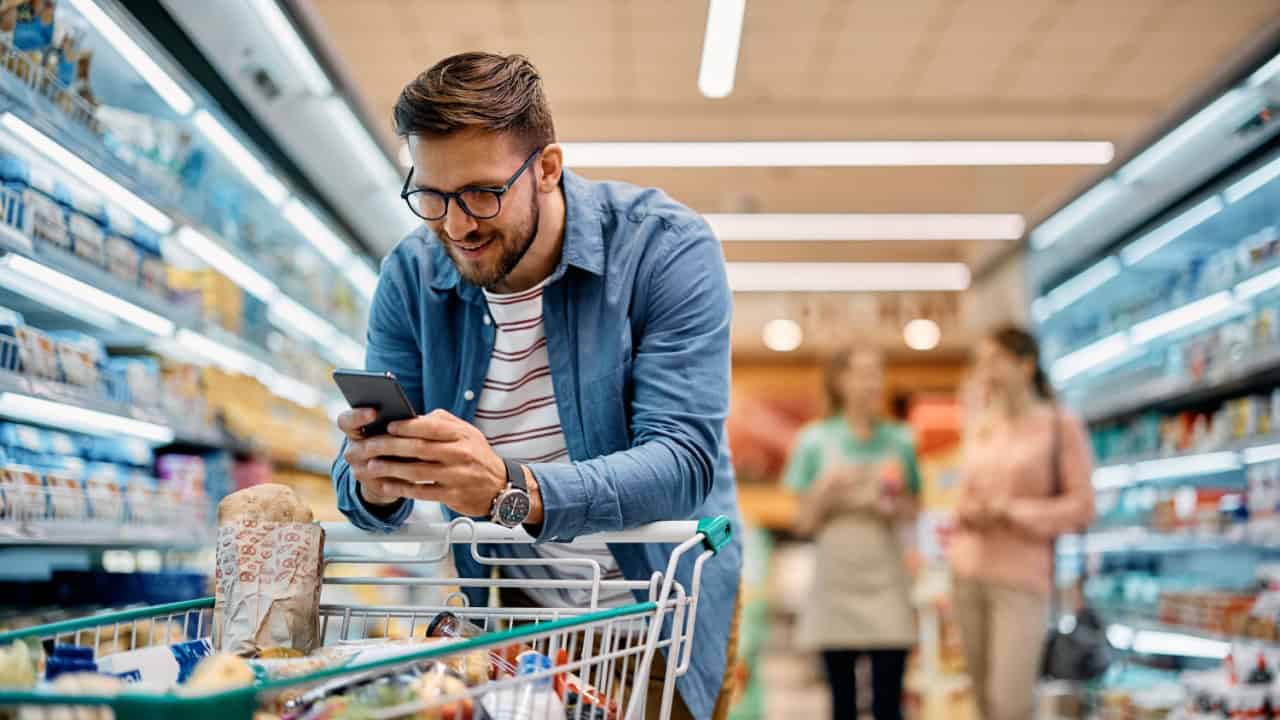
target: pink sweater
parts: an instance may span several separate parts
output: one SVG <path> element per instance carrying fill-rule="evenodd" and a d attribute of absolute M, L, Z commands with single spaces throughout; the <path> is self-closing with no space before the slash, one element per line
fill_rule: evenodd
<path fill-rule="evenodd" d="M 1044 593 L 1051 589 L 1053 539 L 1061 534 L 1085 529 L 1094 518 L 1094 495 L 1091 482 L 1092 456 L 1084 427 L 1076 417 L 1059 409 L 1055 423 L 1054 411 L 1042 406 L 1011 423 L 1001 419 L 974 433 L 967 442 L 961 467 L 957 508 L 957 530 L 948 549 L 953 571 L 959 576 L 996 581 Z M 1007 521 L 979 529 L 967 523 L 977 509 L 988 503 L 1007 504 Z M 1054 495 L 1051 459 L 1055 426 L 1059 434 L 1058 451 L 1061 491 Z"/>

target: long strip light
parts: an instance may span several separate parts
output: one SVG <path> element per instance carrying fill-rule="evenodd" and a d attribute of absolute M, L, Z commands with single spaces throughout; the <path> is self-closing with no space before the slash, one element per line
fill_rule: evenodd
<path fill-rule="evenodd" d="M 1134 478 L 1133 467 L 1129 465 L 1112 465 L 1099 467 L 1094 470 L 1092 476 L 1092 482 L 1095 490 L 1109 490 L 1123 488 L 1133 483 Z"/>
<path fill-rule="evenodd" d="M 355 260 L 344 268 L 347 278 L 361 295 L 368 300 L 372 299 L 376 290 L 379 275 L 362 260 Z"/>
<path fill-rule="evenodd" d="M 1246 84 L 1251 87 L 1259 87 L 1269 82 L 1280 74 L 1280 55 L 1277 55 L 1252 74 L 1249 77 Z"/>
<path fill-rule="evenodd" d="M 1222 118 L 1242 108 L 1245 102 L 1253 100 L 1254 94 L 1238 87 L 1229 91 L 1191 117 L 1125 165 L 1116 174 L 1124 183 L 1132 183 L 1142 180 L 1154 170 L 1161 163 Z"/>
<path fill-rule="evenodd" d="M 321 346 L 335 363 L 348 367 L 361 366 L 364 361 L 364 349 L 362 345 L 342 333 L 336 328 L 297 302 L 282 295 L 269 308 L 269 317 L 273 323 L 297 337 L 309 338 Z"/>
<path fill-rule="evenodd" d="M 709 0 L 707 20 L 698 79 L 698 86 L 703 95 L 709 98 L 725 98 L 732 92 L 735 78 L 745 11 L 745 0 Z"/>
<path fill-rule="evenodd" d="M 9 261 L 0 261 L 0 287 L 17 292 L 35 301 L 102 329 L 112 331 L 118 329 L 119 321 L 117 317 L 87 303 L 82 300 L 46 283 L 15 271 L 9 265 Z"/>
<path fill-rule="evenodd" d="M 1243 462 L 1246 464 L 1255 464 L 1280 460 L 1280 443 L 1250 447 L 1243 450 L 1242 455 Z"/>
<path fill-rule="evenodd" d="M 238 285 L 243 289 L 266 303 L 272 302 L 279 292 L 276 285 L 219 244 L 198 231 L 188 226 L 183 226 L 176 232 L 176 239 L 190 252 Z"/>
<path fill-rule="evenodd" d="M 330 94 L 334 89 L 327 76 L 292 24 L 282 11 L 275 0 L 252 0 L 255 9 L 267 28 L 276 39 L 311 93 L 321 96 Z"/>
<path fill-rule="evenodd" d="M 9 255 L 3 261 L 11 270 L 90 306 L 101 310 L 159 336 L 168 336 L 173 334 L 175 327 L 173 322 L 150 311 L 48 267 L 21 256 Z"/>
<path fill-rule="evenodd" d="M 1225 290 L 1174 309 L 1152 318 L 1136 323 L 1131 330 L 1131 340 L 1137 346 L 1195 324 L 1212 320 L 1235 311 L 1242 312 L 1247 309 L 1242 303 L 1238 304 L 1230 290 Z"/>
<path fill-rule="evenodd" d="M 247 354 L 201 334 L 182 328 L 173 340 L 156 348 L 171 356 L 175 347 L 181 358 L 202 365 L 215 365 L 229 372 L 255 377 L 270 391 L 276 395 L 308 407 L 320 407 L 324 401 L 324 395 L 316 388 L 279 372 L 265 363 Z"/>
<path fill-rule="evenodd" d="M 138 73 L 157 94 L 180 116 L 185 116 L 194 108 L 194 102 L 190 95 L 181 88 L 131 37 L 92 0 L 69 0 L 78 13 L 96 29 L 103 37 Z"/>
<path fill-rule="evenodd" d="M 1216 195 L 1200 203 L 1135 240 L 1120 251 L 1121 258 L 1126 265 L 1133 265 L 1155 252 L 1169 243 L 1220 212 L 1225 206 L 1221 198 Z"/>
<path fill-rule="evenodd" d="M 1059 285 L 1046 295 L 1049 315 L 1063 310 L 1119 275 L 1122 267 L 1120 261 L 1112 255 L 1099 262 Z"/>
<path fill-rule="evenodd" d="M 1205 475 L 1235 471 L 1240 469 L 1241 465 L 1237 453 L 1230 451 L 1223 451 L 1158 459 L 1135 463 L 1133 467 L 1135 480 L 1141 482 L 1194 475 Z"/>
<path fill-rule="evenodd" d="M 351 107 L 343 97 L 334 96 L 325 100 L 326 108 L 336 127 L 345 139 L 347 146 L 364 159 L 363 164 L 373 174 L 376 181 L 384 185 L 397 186 L 402 182 L 395 168 L 366 126 L 357 117 Z"/>
<path fill-rule="evenodd" d="M 582 168 L 659 167 L 861 167 L 1099 165 L 1110 162 L 1114 154 L 1113 143 L 1094 141 L 753 141 L 729 142 L 569 142 L 562 145 L 567 166 Z"/>
<path fill-rule="evenodd" d="M 201 109 L 197 111 L 193 117 L 194 124 L 228 161 L 234 167 L 270 202 L 275 205 L 281 205 L 288 196 L 288 191 L 284 184 L 251 152 L 234 137 L 221 123 L 205 110 Z"/>
<path fill-rule="evenodd" d="M 1055 383 L 1061 384 L 1078 375 L 1124 356 L 1131 348 L 1127 333 L 1119 332 L 1071 353 L 1055 361 L 1051 368 L 1051 374 Z"/>
<path fill-rule="evenodd" d="M 1222 194 L 1228 203 L 1235 203 L 1251 194 L 1280 176 L 1280 157 L 1257 169 L 1241 180 L 1228 187 Z"/>
<path fill-rule="evenodd" d="M 1097 185 L 1070 203 L 1052 216 L 1031 233 L 1030 240 L 1033 249 L 1040 250 L 1047 248 L 1069 233 L 1096 211 L 1109 204 L 1123 194 L 1124 186 L 1113 178 L 1108 178 Z"/>
<path fill-rule="evenodd" d="M 1230 642 L 1180 633 L 1148 630 L 1139 630 L 1133 638 L 1132 651 L 1140 654 L 1182 657 L 1197 657 L 1221 660 L 1230 654 L 1231 646 Z"/>
<path fill-rule="evenodd" d="M 85 184 L 162 234 L 168 233 L 173 228 L 173 222 L 168 216 L 92 166 L 54 140 L 33 127 L 12 113 L 5 112 L 0 117 L 0 122 L 6 129 L 38 151 L 55 164 L 69 172 Z"/>
<path fill-rule="evenodd" d="M 1026 229 L 1022 215 L 1014 214 L 825 214 L 821 213 L 781 214 L 712 214 L 703 215 L 721 241 L 797 241 L 888 240 L 1018 240 Z"/>
<path fill-rule="evenodd" d="M 282 209 L 282 214 L 317 251 L 336 267 L 343 269 L 353 253 L 348 245 L 344 242 L 304 204 L 296 198 L 292 198 Z"/>
<path fill-rule="evenodd" d="M 736 292 L 885 292 L 908 291 L 962 291 L 970 287 L 970 273 L 966 264 L 953 262 L 919 263 L 796 262 L 786 263 L 762 262 L 728 262 L 726 266 L 730 288 Z"/>
<path fill-rule="evenodd" d="M 111 414 L 17 393 L 3 391 L 0 395 L 0 416 L 101 436 L 131 435 L 159 445 L 172 442 L 175 436 L 172 428 L 119 415 Z"/>

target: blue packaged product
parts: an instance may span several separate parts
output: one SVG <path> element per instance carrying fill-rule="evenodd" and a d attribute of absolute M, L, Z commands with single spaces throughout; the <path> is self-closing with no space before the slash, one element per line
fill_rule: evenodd
<path fill-rule="evenodd" d="M 157 406 L 162 396 L 160 391 L 159 366 L 153 358 L 129 358 L 108 358 L 106 368 L 118 371 L 118 375 L 113 373 L 113 383 L 122 381 L 126 389 L 123 394 L 128 398 L 123 401 L 141 406 L 152 407 Z"/>
<path fill-rule="evenodd" d="M 44 53 L 52 48 L 54 38 L 55 0 L 28 0 L 17 5 L 16 22 L 13 32 L 13 45 L 16 50 L 42 59 Z"/>
<path fill-rule="evenodd" d="M 85 490 L 81 483 L 77 473 L 61 469 L 49 469 L 43 473 L 43 482 L 47 493 L 49 510 L 53 519 L 66 520 L 83 520 L 90 516 L 90 511 Z"/>
<path fill-rule="evenodd" d="M 84 672 L 97 672 L 98 668 L 93 655 L 93 648 L 67 645 L 56 645 L 51 655 L 46 659 L 45 670 L 45 679 L 50 682 L 62 674 Z"/>
<path fill-rule="evenodd" d="M 20 355 L 17 337 L 17 329 L 25 324 L 22 314 L 10 309 L 0 306 L 0 371 L 17 372 L 20 368 Z"/>
<path fill-rule="evenodd" d="M 145 473 L 133 472 L 128 475 L 124 491 L 127 515 L 134 524 L 152 524 L 158 522 L 158 510 L 155 504 L 155 496 L 156 484 L 155 479 Z"/>
<path fill-rule="evenodd" d="M 138 223 L 134 230 L 133 240 L 140 253 L 140 260 L 138 284 L 146 290 L 163 296 L 167 294 L 169 290 L 167 268 L 163 260 L 162 243 L 160 235 L 143 223 Z"/>
<path fill-rule="evenodd" d="M 35 455 L 46 453 L 45 432 L 33 426 L 17 423 L 0 423 L 0 444 L 12 450 L 20 450 Z"/>
<path fill-rule="evenodd" d="M 104 207 L 99 199 L 85 192 L 68 193 L 67 202 L 64 207 L 69 235 L 73 251 L 76 255 L 98 267 L 105 267 L 106 263 L 105 251 L 106 223 Z"/>
<path fill-rule="evenodd" d="M 93 463 L 89 467 L 83 484 L 88 501 L 88 511 L 95 520 L 118 523 L 125 519 L 125 508 L 124 497 L 121 491 L 121 478 L 127 478 L 127 472 L 115 465 L 102 463 Z"/>
<path fill-rule="evenodd" d="M 83 333 L 64 331 L 50 334 L 55 342 L 59 366 L 64 382 L 98 391 L 101 380 L 101 368 L 106 356 L 105 347 L 99 340 Z"/>
<path fill-rule="evenodd" d="M 4 197 L 0 199 L 0 223 L 21 230 L 25 229 L 24 218 L 24 205 L 22 194 L 26 187 L 26 163 L 14 156 L 0 151 L 0 188 L 4 188 Z M 19 237 L 25 240 L 25 235 L 19 235 Z M 27 243 L 23 242 L 24 249 Z"/>
<path fill-rule="evenodd" d="M 81 450 L 80 445 L 75 436 L 59 431 L 44 431 L 45 451 L 53 455 L 74 457 L 79 455 Z"/>
<path fill-rule="evenodd" d="M 65 187 L 60 185 L 50 173 L 32 168 L 28 179 L 29 186 L 24 195 L 25 203 L 29 217 L 31 235 L 35 240 L 64 251 L 70 251 L 71 244 L 63 203 L 58 198 L 63 197 L 69 201 Z"/>
<path fill-rule="evenodd" d="M 129 214 L 109 204 L 106 208 L 106 218 L 105 253 L 107 270 L 114 276 L 131 284 L 137 284 L 140 276 L 141 253 L 133 240 L 135 228 L 141 226 Z"/>

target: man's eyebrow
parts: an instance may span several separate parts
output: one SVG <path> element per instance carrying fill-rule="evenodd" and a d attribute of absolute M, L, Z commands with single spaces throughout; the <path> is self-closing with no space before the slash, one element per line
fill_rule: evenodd
<path fill-rule="evenodd" d="M 458 187 L 454 192 L 460 192 L 469 189 L 483 189 L 500 188 L 506 179 L 500 180 L 473 181 Z M 418 182 L 415 179 L 411 184 L 411 189 L 422 190 L 429 190 L 437 192 L 447 192 L 435 187 Z"/>

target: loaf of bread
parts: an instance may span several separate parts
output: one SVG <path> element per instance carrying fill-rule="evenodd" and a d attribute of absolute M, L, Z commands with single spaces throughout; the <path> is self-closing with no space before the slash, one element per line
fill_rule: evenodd
<path fill-rule="evenodd" d="M 310 523 L 314 520 L 312 510 L 301 500 L 293 489 L 285 485 L 274 483 L 269 483 L 251 487 L 229 494 L 219 503 L 217 517 L 219 525 L 239 520 L 253 520 L 261 522 L 289 522 Z"/>

